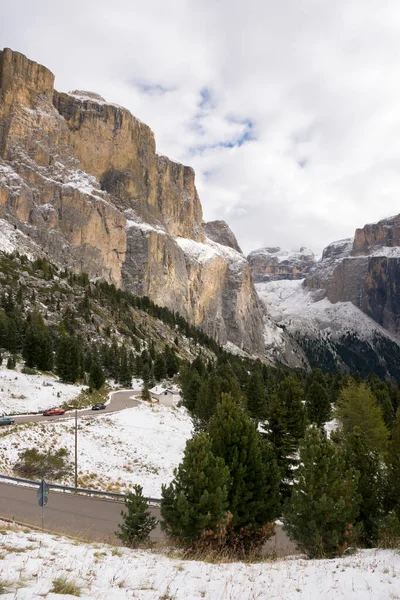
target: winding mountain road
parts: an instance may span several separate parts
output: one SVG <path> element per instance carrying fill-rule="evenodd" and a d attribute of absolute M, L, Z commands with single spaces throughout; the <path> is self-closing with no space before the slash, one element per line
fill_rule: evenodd
<path fill-rule="evenodd" d="M 78 417 L 87 416 L 89 415 L 98 417 L 108 413 L 117 412 L 127 408 L 131 408 L 137 406 L 140 402 L 133 396 L 139 396 L 142 392 L 131 390 L 124 390 L 110 393 L 110 401 L 106 404 L 106 408 L 98 411 L 94 411 L 90 408 L 88 409 L 78 410 Z M 14 418 L 16 423 L 59 421 L 69 420 L 75 417 L 75 410 L 68 411 L 63 415 L 46 417 L 41 414 L 16 416 Z"/>

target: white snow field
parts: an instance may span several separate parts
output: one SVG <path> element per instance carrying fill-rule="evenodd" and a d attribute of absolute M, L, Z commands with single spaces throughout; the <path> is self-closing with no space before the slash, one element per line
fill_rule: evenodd
<path fill-rule="evenodd" d="M 185 408 L 169 407 L 154 404 L 140 403 L 137 407 L 125 409 L 120 412 L 95 416 L 81 417 L 78 422 L 79 476 L 81 486 L 122 491 L 136 483 L 142 485 L 145 496 L 161 498 L 161 483 L 169 483 L 172 479 L 174 469 L 181 461 L 187 439 L 192 436 L 192 420 Z M 26 424 L 7 427 L 8 434 L 0 439 L 0 459 L 3 473 L 10 474 L 20 452 L 25 449 L 40 446 L 41 451 L 66 447 L 72 460 L 74 455 L 74 420 Z M 72 468 L 71 473 L 62 483 L 73 483 Z"/>
<path fill-rule="evenodd" d="M 391 334 L 379 325 L 350 302 L 338 302 L 334 305 L 326 298 L 318 299 L 318 293 L 303 287 L 304 280 L 280 280 L 263 283 L 257 283 L 255 287 L 269 314 L 276 323 L 283 324 L 291 332 L 299 331 L 305 333 L 316 333 L 320 331 L 329 331 L 334 335 L 340 335 L 350 330 L 357 332 L 362 339 L 371 340 L 377 331 L 384 336 L 391 338 Z"/>
<path fill-rule="evenodd" d="M 310 561 L 297 557 L 267 562 L 248 564 L 242 562 L 219 564 L 173 559 L 159 552 L 116 548 L 108 545 L 89 544 L 57 536 L 22 530 L 0 523 L 0 538 L 3 551 L 0 557 L 0 580 L 5 589 L 4 600 L 41 600 L 44 596 L 48 600 L 66 600 L 75 596 L 51 592 L 56 578 L 63 578 L 79 587 L 81 600 L 125 600 L 134 598 L 140 600 L 293 600 L 397 600 L 400 596 L 400 553 L 386 550 L 366 550 L 345 558 L 328 560 Z"/>
<path fill-rule="evenodd" d="M 55 377 L 41 374 L 31 375 L 21 373 L 22 364 L 18 364 L 15 370 L 9 369 L 4 364 L 0 366 L 0 414 L 5 414 L 9 415 L 13 414 L 34 413 L 55 406 L 61 406 L 64 402 L 69 401 L 77 397 L 83 388 L 78 385 L 71 385 L 62 383 Z"/>

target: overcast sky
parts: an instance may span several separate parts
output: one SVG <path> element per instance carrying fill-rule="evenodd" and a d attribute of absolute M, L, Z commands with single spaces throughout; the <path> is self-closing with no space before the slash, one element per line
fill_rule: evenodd
<path fill-rule="evenodd" d="M 195 168 L 205 220 L 225 219 L 234 231 L 245 252 L 269 244 L 291 249 L 304 245 L 318 252 L 331 241 L 353 235 L 355 228 L 400 212 L 400 3 L 396 0 L 149 0 L 70 0 L 63 2 L 40 0 L 2 0 L 0 7 L 0 46 L 18 50 L 50 68 L 56 74 L 56 88 L 63 91 L 78 89 L 96 91 L 112 102 L 124 105 L 155 131 L 158 152 Z"/>

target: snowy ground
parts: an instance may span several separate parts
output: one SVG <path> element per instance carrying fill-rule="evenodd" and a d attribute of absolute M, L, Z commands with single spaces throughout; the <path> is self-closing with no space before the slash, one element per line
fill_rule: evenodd
<path fill-rule="evenodd" d="M 22 364 L 19 364 L 15 370 L 9 370 L 4 364 L 0 366 L 0 414 L 5 414 L 9 415 L 27 413 L 34 413 L 50 407 L 62 405 L 64 402 L 69 401 L 78 396 L 83 387 L 76 385 L 68 385 L 60 382 L 54 377 L 40 374 L 36 375 L 29 375 L 21 373 Z"/>
<path fill-rule="evenodd" d="M 108 415 L 83 417 L 79 419 L 78 445 L 79 451 L 79 477 L 81 486 L 104 489 L 123 490 L 135 483 L 142 485 L 145 496 L 160 498 L 161 484 L 170 482 L 173 476 L 173 470 L 181 461 L 186 441 L 192 435 L 192 421 L 186 409 L 141 403 L 139 406 Z M 74 455 L 74 421 L 59 422 L 31 423 L 7 428 L 7 435 L 0 437 L 0 459 L 3 473 L 10 474 L 20 451 L 39 445 L 42 449 L 66 447 L 72 459 Z M 62 483 L 72 483 L 72 470 L 71 476 Z"/>
<path fill-rule="evenodd" d="M 172 559 L 156 552 L 122 549 L 104 545 L 74 542 L 62 537 L 4 528 L 0 522 L 0 537 L 3 551 L 0 555 L 0 581 L 9 592 L 3 596 L 5 600 L 39 600 L 44 597 L 50 600 L 74 597 L 52 593 L 53 583 L 57 578 L 64 578 L 78 586 L 83 600 L 97 600 L 101 598 L 116 600 L 136 599 L 143 600 L 259 600 L 393 600 L 400 598 L 400 554 L 393 551 L 376 550 L 362 551 L 352 556 L 340 559 L 313 561 L 296 558 L 252 564 L 236 563 L 218 564 Z"/>

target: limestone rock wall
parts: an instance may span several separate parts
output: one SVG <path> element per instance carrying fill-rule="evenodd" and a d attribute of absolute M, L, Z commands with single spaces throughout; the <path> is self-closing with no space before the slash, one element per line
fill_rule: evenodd
<path fill-rule="evenodd" d="M 356 230 L 354 240 L 353 250 L 352 254 L 355 256 L 373 253 L 380 247 L 400 247 L 400 215 L 387 219 L 383 219 L 377 223 L 364 225 L 364 227 Z"/>
<path fill-rule="evenodd" d="M 400 337 L 400 215 L 356 230 L 354 240 L 343 240 L 330 245 L 324 251 L 322 259 L 312 270 L 306 280 L 306 284 L 309 288 L 324 289 L 329 300 L 334 303 L 349 301 L 393 334 Z"/>
<path fill-rule="evenodd" d="M 88 273 L 91 278 L 100 277 L 177 311 L 223 343 L 230 341 L 249 352 L 263 353 L 262 310 L 255 292 L 249 267 L 238 246 L 231 249 L 233 234 L 217 240 L 213 233 L 208 240 L 203 227 L 201 204 L 196 190 L 194 170 L 157 155 L 154 136 L 150 128 L 134 117 L 124 108 L 108 103 L 96 94 L 79 90 L 68 94 L 54 91 L 54 77 L 49 70 L 17 53 L 7 49 L 0 53 L 0 218 L 15 227 L 43 253 L 61 266 Z"/>
<path fill-rule="evenodd" d="M 255 282 L 264 282 L 285 279 L 293 280 L 304 278 L 310 271 L 315 264 L 315 255 L 310 251 L 303 247 L 297 252 L 286 251 L 278 247 L 267 247 L 255 250 L 250 253 L 247 258 L 252 271 Z"/>

